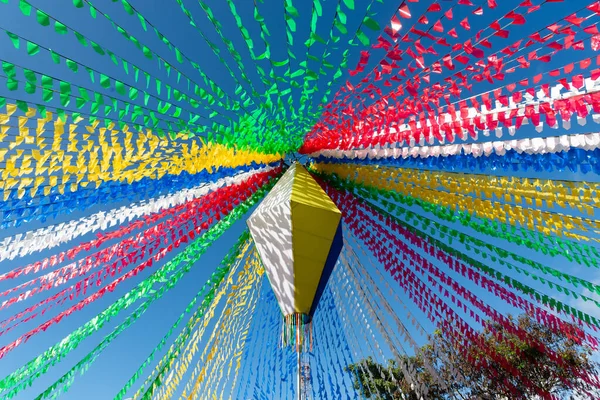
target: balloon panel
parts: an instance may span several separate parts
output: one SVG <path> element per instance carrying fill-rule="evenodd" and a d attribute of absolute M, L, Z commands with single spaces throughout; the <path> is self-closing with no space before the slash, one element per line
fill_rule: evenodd
<path fill-rule="evenodd" d="M 266 270 L 270 281 L 284 315 L 299 313 L 309 315 L 314 308 L 313 303 L 322 278 L 326 278 L 330 274 L 322 274 L 328 258 L 332 253 L 331 247 L 340 223 L 341 214 L 332 201 L 302 166 L 294 163 L 248 220 L 248 225 Z"/>

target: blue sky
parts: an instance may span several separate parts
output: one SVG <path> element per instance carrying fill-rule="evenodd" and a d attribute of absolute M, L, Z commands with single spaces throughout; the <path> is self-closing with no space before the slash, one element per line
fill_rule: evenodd
<path fill-rule="evenodd" d="M 140 320 L 114 341 L 84 376 L 78 378 L 64 399 L 107 399 L 113 396 L 162 337 L 226 253 L 245 226 L 242 220 L 217 241 L 179 285 L 154 304 Z M 156 0 L 130 2 L 186 55 L 200 64 L 202 69 L 225 91 L 233 95 L 235 83 L 175 3 Z M 20 13 L 17 0 L 10 0 L 8 4 L 0 3 L 0 28 L 13 32 L 123 81 L 133 85 L 132 77 L 90 48 L 82 48 L 73 34 L 58 36 L 51 28 L 38 26 L 33 17 L 25 17 Z M 67 0 L 51 3 L 31 0 L 31 3 L 131 62 L 176 86 L 173 75 L 169 79 L 154 61 L 147 60 L 100 16 L 92 20 L 86 7 L 78 10 Z M 55 343 L 106 307 L 169 259 L 169 258 L 120 286 L 114 293 L 110 293 L 17 349 L 0 361 L 0 377 L 6 375 Z M 85 73 L 73 73 L 63 64 L 55 65 L 46 51 L 29 58 L 23 48 L 15 50 L 5 32 L 0 32 L 0 58 L 90 88 L 100 86 L 91 84 Z M 93 4 L 173 64 L 176 60 L 151 32 L 144 32 L 136 18 L 128 15 L 119 2 L 97 0 Z M 45 389 L 95 346 L 105 334 L 125 317 L 126 313 L 116 318 L 98 334 L 86 341 L 18 398 L 28 399 Z M 246 72 L 258 89 L 262 86 L 243 41 L 224 1 L 208 2 L 223 26 L 223 31 L 241 53 Z M 283 27 L 283 2 L 272 0 L 258 5 L 270 32 L 274 60 L 284 59 L 286 51 L 285 34 Z M 528 23 L 511 31 L 511 38 L 533 32 L 572 10 L 574 2 L 551 3 L 527 19 Z M 504 243 L 497 243 L 502 247 L 589 280 L 600 282 L 599 272 L 572 264 L 565 260 L 548 258 Z M 308 32 L 311 3 L 296 1 L 300 17 L 294 51 L 300 57 L 307 53 L 303 44 Z M 252 20 L 252 2 L 237 2 L 236 7 L 244 19 L 258 51 L 262 48 L 259 26 Z M 43 258 L 74 246 L 70 244 L 16 260 L 0 262 L 0 270 L 5 271 Z M 218 37 L 196 2 L 183 0 L 209 39 L 221 45 Z M 398 2 L 372 3 L 377 20 L 382 27 L 388 22 Z M 321 36 L 327 37 L 336 1 L 322 1 L 324 10 L 318 26 Z M 76 211 L 56 219 L 53 223 L 120 206 L 125 202 L 107 202 L 85 212 Z M 540 64 L 522 73 L 525 77 L 567 64 L 566 57 L 558 57 L 547 65 Z M 356 12 L 347 14 L 351 33 L 361 19 L 368 1 L 356 0 Z M 543 178 L 598 181 L 598 176 L 567 173 L 539 175 Z M 503 311 L 515 312 L 483 291 L 458 278 L 492 305 Z M 42 226 L 38 221 L 0 232 L 0 239 Z M 0 344 L 7 344 L 35 325 L 29 324 L 0 337 Z M 488 25 L 492 18 L 486 13 L 484 18 L 469 17 L 473 32 Z M 348 38 L 344 38 L 328 60 L 339 63 Z M 593 315 L 600 315 L 594 306 L 563 298 Z M 589 117 L 588 126 L 580 127 L 574 123 L 571 132 L 590 132 L 596 129 Z M 353 47 L 348 66 L 354 69 L 362 47 Z M 20 90 L 17 97 L 40 103 L 40 93 L 29 95 Z M 222 46 L 223 57 L 229 62 L 239 80 L 240 72 Z M 518 133 L 519 138 L 539 135 L 532 129 L 526 128 Z M 423 3 L 410 3 L 414 16 L 427 5 Z M 197 77 L 196 72 L 187 64 L 180 67 L 184 74 Z M 272 340 L 279 333 L 257 332 L 257 337 Z M 474 86 L 473 93 L 489 90 L 492 86 L 486 83 Z M 503 2 L 497 15 L 509 10 L 514 2 Z M 317 43 L 310 54 L 321 55 L 325 47 Z M 18 309 L 14 307 L 0 312 L 3 320 Z M 331 333 L 326 339 L 334 347 L 333 331 L 324 326 L 322 331 Z M 1 83 L 0 95 L 16 97 Z M 242 373 L 254 382 L 251 368 L 243 368 Z M 327 364 L 328 359 L 319 353 L 317 365 Z M 346 354 L 328 349 L 327 353 L 331 358 Z M 584 55 L 567 52 L 567 56 L 579 61 Z M 543 136 L 559 134 L 564 132 L 545 129 Z M 372 53 L 371 62 L 379 61 L 380 50 Z M 401 308 L 391 296 L 388 300 L 403 315 Z M 368 339 L 369 332 L 357 331 L 357 337 Z M 24 308 L 40 299 L 30 299 L 18 307 Z M 328 76 L 322 78 L 320 88 L 334 74 L 330 71 Z M 2 290 L 25 279 L 0 285 Z M 467 15 L 456 12 L 454 21 L 459 21 Z M 61 308 L 53 308 L 45 318 L 56 314 Z M 81 242 L 92 239 L 94 234 L 77 239 Z M 273 315 L 273 309 L 264 308 L 264 315 Z M 457 225 L 453 227 L 465 232 L 470 231 Z M 253 348 L 251 354 L 260 353 L 260 348 Z M 384 348 L 382 352 L 388 357 L 391 353 Z M 369 32 L 371 39 L 377 38 L 375 33 Z M 264 60 L 259 64 L 264 67 L 269 64 Z M 285 370 L 282 364 L 277 364 L 281 371 Z M 514 74 L 514 81 L 522 78 Z M 400 298 L 410 303 L 401 293 Z"/>

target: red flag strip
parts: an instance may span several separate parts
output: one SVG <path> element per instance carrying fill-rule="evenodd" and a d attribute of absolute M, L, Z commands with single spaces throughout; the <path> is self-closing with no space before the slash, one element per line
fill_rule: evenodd
<path fill-rule="evenodd" d="M 455 105 L 449 105 L 447 111 L 438 115 L 427 115 L 419 113 L 419 127 L 415 118 L 407 122 L 408 128 L 400 129 L 399 121 L 411 114 L 412 110 L 398 109 L 386 116 L 385 121 L 389 129 L 387 133 L 382 130 L 376 131 L 379 127 L 370 121 L 366 121 L 359 125 L 338 130 L 331 130 L 327 127 L 322 127 L 327 134 L 320 138 L 314 138 L 306 141 L 301 150 L 304 154 L 324 149 L 348 149 L 406 142 L 410 143 L 411 139 L 417 143 L 422 139 L 429 140 L 432 136 L 438 139 L 453 142 L 458 138 L 465 139 L 465 130 L 474 138 L 477 130 L 493 130 L 499 127 L 512 127 L 519 129 L 526 118 L 537 126 L 543 118 L 550 127 L 556 125 L 558 115 L 564 121 L 570 120 L 573 116 L 584 118 L 589 115 L 588 106 L 596 113 L 600 112 L 600 92 L 591 92 L 566 98 L 540 102 L 536 105 L 529 104 L 493 111 L 477 111 L 474 116 L 470 116 L 466 100 L 471 102 L 472 107 L 479 109 L 482 103 L 489 110 L 495 109 L 490 92 L 464 100 Z M 549 97 L 549 84 L 543 84 L 537 90 L 533 87 L 510 94 L 514 102 L 522 101 L 526 94 L 533 96 L 541 89 Z M 503 106 L 508 107 L 508 96 L 499 91 L 492 93 Z M 571 77 L 571 84 L 578 88 L 583 87 L 584 77 L 580 74 Z M 600 69 L 591 71 L 590 78 L 594 80 L 600 78 Z M 568 87 L 569 82 L 560 79 L 556 82 Z"/>
<path fill-rule="evenodd" d="M 397 107 L 407 111 L 404 115 L 415 115 L 422 111 L 417 107 L 422 107 L 429 102 L 439 105 L 441 99 L 449 100 L 449 94 L 457 96 L 461 93 L 458 85 L 467 85 L 469 78 L 478 81 L 485 79 L 504 79 L 504 74 L 499 72 L 504 66 L 503 62 L 494 54 L 478 67 L 483 68 L 483 73 L 476 75 L 474 74 L 482 69 L 467 68 L 467 74 L 458 73 L 454 75 L 460 80 L 458 84 L 451 78 L 449 86 L 434 85 L 431 89 L 425 88 L 423 96 L 415 99 L 405 98 L 405 104 Z M 368 107 L 357 110 L 353 104 L 340 100 L 338 104 L 345 104 L 351 111 L 352 121 L 364 121 L 369 117 L 375 120 L 375 124 L 363 124 L 361 133 L 363 137 L 367 129 L 383 130 L 382 122 L 394 119 L 393 111 L 389 106 L 391 98 L 395 98 L 406 90 L 416 97 L 418 88 L 420 85 L 418 77 L 413 77 L 415 86 L 410 80 L 405 86 L 401 86 L 391 93 L 381 98 L 374 104 Z M 330 113 L 325 115 L 320 124 L 315 126 L 312 133 L 308 135 L 308 144 L 315 148 L 314 144 L 310 144 L 311 137 L 315 136 L 315 131 L 319 131 L 319 136 L 327 136 L 333 130 L 339 129 L 340 115 L 335 113 Z M 574 36 L 565 28 L 552 30 L 552 25 L 547 27 L 552 33 L 542 38 L 539 32 L 530 36 L 532 39 L 524 45 L 528 46 L 535 42 L 547 43 L 554 34 L 568 35 L 567 38 Z M 504 17 L 517 23 L 521 23 L 521 16 L 513 10 Z M 573 15 L 563 19 L 571 25 L 581 24 L 581 19 Z M 531 60 L 546 62 L 549 55 L 539 56 L 533 52 L 530 56 Z M 462 48 L 466 48 L 468 53 L 474 54 L 475 49 L 471 48 L 468 40 Z M 447 66 L 451 67 L 451 57 L 444 57 Z M 521 46 L 520 40 L 505 49 Z M 523 61 L 522 66 L 529 67 L 531 61 Z M 508 97 L 501 97 L 497 100 L 507 103 Z M 587 27 L 587 32 L 593 32 L 593 28 Z M 550 42 L 549 47 L 555 46 L 556 42 Z M 441 72 L 438 66 L 434 65 L 433 68 Z M 327 125 L 331 125 L 328 130 L 323 130 Z M 370 87 L 362 90 L 371 91 Z M 445 132 L 451 141 L 450 134 Z M 492 26 L 499 25 L 496 21 Z M 498 72 L 492 74 L 492 69 Z M 565 48 L 569 46 L 564 46 L 559 49 Z M 356 128 L 349 131 L 354 132 Z M 583 42 L 578 45 L 583 46 Z M 367 93 L 372 96 L 372 92 Z"/>
<path fill-rule="evenodd" d="M 402 259 L 396 255 L 390 248 L 381 245 L 378 234 L 372 234 L 370 229 L 379 225 L 372 225 L 366 220 L 357 217 L 357 215 L 352 213 L 352 208 L 346 208 L 346 204 L 351 207 L 349 200 L 350 195 L 338 191 L 325 184 L 321 184 L 324 189 L 340 209 L 349 211 L 342 214 L 345 223 L 368 247 L 414 303 L 434 324 L 441 328 L 449 329 L 451 333 L 462 336 L 457 349 L 467 355 L 468 349 L 475 345 L 479 347 L 481 351 L 491 355 L 494 361 L 501 365 L 508 371 L 520 377 L 520 372 L 511 366 L 505 358 L 490 348 L 479 338 L 479 334 L 450 307 L 447 302 L 442 299 L 437 295 L 414 273 L 412 268 L 407 268 L 404 262 L 409 256 L 403 255 Z M 462 308 L 466 306 L 453 296 L 453 300 Z M 452 321 L 451 325 L 444 325 L 447 321 Z M 527 379 L 522 377 L 526 383 Z"/>
<path fill-rule="evenodd" d="M 139 251 L 133 256 L 127 256 L 106 266 L 104 270 L 92 276 L 96 279 L 96 283 L 99 287 L 102 282 L 101 274 L 105 277 L 109 275 L 113 276 L 116 269 L 121 269 L 142 259 L 146 253 L 151 256 L 134 268 L 76 304 L 21 336 L 17 339 L 0 349 L 0 358 L 32 337 L 59 322 L 64 318 L 81 309 L 102 297 L 108 292 L 112 292 L 119 284 L 141 272 L 163 258 L 171 251 L 207 230 L 210 226 L 207 218 L 194 218 L 194 214 L 199 212 L 198 206 L 177 215 L 179 221 L 190 220 L 190 229 L 186 234 L 177 232 L 189 224 L 175 224 L 173 230 L 169 224 L 163 223 L 153 227 L 145 238 L 139 245 Z M 213 201 L 204 204 L 200 207 L 206 210 L 215 209 L 214 220 L 217 221 L 254 193 L 256 189 L 265 183 L 273 176 L 277 174 L 279 170 L 272 170 L 252 176 L 240 184 L 225 187 L 211 193 Z M 89 277 L 75 285 L 71 285 L 65 295 L 75 290 L 77 295 L 81 289 L 87 289 L 83 285 L 93 285 Z M 127 244 L 116 253 L 122 253 L 131 247 Z M 20 323 L 31 319 L 28 318 Z M 15 324 L 11 328 L 19 324 Z"/>
<path fill-rule="evenodd" d="M 397 281 L 399 277 L 418 284 L 419 290 L 408 296 L 414 301 L 416 297 L 422 297 L 427 290 L 422 281 L 414 275 L 414 271 L 426 276 L 429 283 L 440 291 L 440 295 L 450 299 L 453 303 L 479 322 L 483 322 L 475 312 L 449 292 L 441 283 L 449 287 L 457 294 L 481 311 L 490 319 L 535 348 L 545 353 L 558 364 L 567 367 L 564 361 L 551 349 L 538 342 L 532 342 L 528 335 L 511 321 L 486 304 L 471 292 L 447 275 L 421 255 L 421 251 L 415 251 L 406 244 L 409 243 L 446 264 L 449 268 L 474 282 L 513 306 L 524 310 L 534 317 L 538 322 L 579 340 L 586 340 L 593 346 L 597 346 L 597 340 L 578 328 L 566 323 L 559 318 L 523 299 L 494 281 L 482 275 L 453 256 L 442 251 L 395 222 L 392 218 L 378 213 L 366 205 L 360 203 L 351 194 L 338 191 L 324 184 L 324 188 L 341 210 L 345 210 L 344 221 L 365 242 L 377 256 L 389 251 L 393 256 L 377 257 L 383 261 L 396 259 L 392 266 L 385 262 L 386 268 Z M 580 378 L 593 385 L 598 385 L 595 378 L 583 373 Z M 402 255 L 402 259 L 410 263 L 411 269 L 404 268 L 401 260 L 392 254 Z M 431 318 L 432 312 L 423 310 Z M 431 298 L 426 298 L 427 303 L 431 304 Z M 379 222 L 374 219 L 373 215 L 378 218 Z M 361 225 L 367 229 L 360 230 Z M 369 232 L 376 231 L 374 236 Z M 447 306 L 444 302 L 442 309 Z M 399 239 L 404 236 L 404 241 Z M 515 347 L 514 351 L 520 351 Z"/>

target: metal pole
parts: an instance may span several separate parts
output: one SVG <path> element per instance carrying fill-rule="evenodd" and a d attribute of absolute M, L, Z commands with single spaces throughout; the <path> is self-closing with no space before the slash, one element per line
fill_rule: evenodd
<path fill-rule="evenodd" d="M 300 351 L 297 352 L 298 368 L 298 380 L 297 378 L 298 385 L 297 398 L 298 400 L 302 400 L 301 389 L 301 364 Z"/>

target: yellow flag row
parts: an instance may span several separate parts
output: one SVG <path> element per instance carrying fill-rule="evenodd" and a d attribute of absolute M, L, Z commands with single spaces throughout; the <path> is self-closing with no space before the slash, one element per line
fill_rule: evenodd
<path fill-rule="evenodd" d="M 419 186 L 433 188 L 440 187 L 451 192 L 474 195 L 478 197 L 496 198 L 507 202 L 513 202 L 527 206 L 542 207 L 545 200 L 547 208 L 553 208 L 557 205 L 563 208 L 576 208 L 583 213 L 593 216 L 595 206 L 600 200 L 597 195 L 600 191 L 600 184 L 582 181 L 554 181 L 550 180 L 484 175 L 451 173 L 438 171 L 419 171 L 412 169 L 398 168 L 399 178 L 406 182 L 413 182 Z"/>
<path fill-rule="evenodd" d="M 18 127 L 6 125 L 15 106 L 8 104 L 6 114 L 0 114 L 0 189 L 5 200 L 16 190 L 19 199 L 26 195 L 35 196 L 38 192 L 48 196 L 54 186 L 61 193 L 87 187 L 97 187 L 103 182 L 117 181 L 130 183 L 145 178 L 158 179 L 168 174 L 176 175 L 182 172 L 196 173 L 203 170 L 213 172 L 214 167 L 235 167 L 252 163 L 270 163 L 281 159 L 281 155 L 267 155 L 251 151 L 240 151 L 217 144 L 206 144 L 197 138 L 189 138 L 182 132 L 174 139 L 160 138 L 150 130 L 135 132 L 125 125 L 122 130 L 116 130 L 113 122 L 108 127 L 98 128 L 99 120 L 85 126 L 85 133 L 77 133 L 78 124 L 84 118 L 78 118 L 69 124 L 47 112 L 45 118 L 38 118 L 35 132 L 36 136 L 31 136 L 32 129 L 26 125 L 35 114 L 34 108 L 27 115 L 18 117 Z M 52 143 L 46 143 L 48 137 L 42 136 L 50 123 L 53 127 Z M 8 136 L 10 129 L 18 130 L 18 136 Z"/>
<path fill-rule="evenodd" d="M 258 293 L 258 284 L 264 271 L 258 261 L 256 250 L 253 254 L 248 260 L 243 269 L 239 274 L 239 283 L 229 295 L 226 308 L 222 312 L 220 320 L 215 326 L 198 363 L 191 375 L 181 397 L 190 400 L 199 398 L 198 392 L 201 387 L 205 389 L 205 393 L 200 398 L 217 398 L 215 393 L 223 374 L 223 363 L 233 351 L 234 345 L 239 353 L 239 346 L 243 346 L 243 343 L 231 341 L 237 337 L 247 335 L 249 327 L 243 328 L 241 322 L 249 318 L 242 318 L 242 313 L 254 311 L 256 297 Z"/>
<path fill-rule="evenodd" d="M 530 230 L 536 230 L 548 235 L 553 234 L 577 240 L 590 241 L 599 241 L 593 238 L 572 231 L 588 231 L 588 225 L 591 231 L 597 233 L 600 226 L 599 221 L 587 220 L 558 213 L 552 213 L 535 209 L 527 209 L 516 205 L 504 204 L 467 196 L 461 193 L 450 193 L 442 191 L 433 190 L 419 186 L 414 182 L 402 177 L 402 172 L 396 168 L 375 166 L 364 166 L 349 164 L 324 164 L 315 164 L 316 170 L 331 174 L 334 173 L 344 179 L 351 179 L 358 183 L 364 184 L 386 190 L 393 190 L 402 195 L 415 197 L 430 203 L 469 213 L 475 216 L 498 221 L 502 223 L 514 225 L 518 223 Z"/>
<path fill-rule="evenodd" d="M 221 288 L 207 311 L 204 318 L 200 321 L 194 329 L 194 333 L 177 360 L 170 360 L 169 367 L 172 371 L 170 377 L 166 383 L 159 389 L 158 394 L 155 390 L 155 397 L 162 399 L 170 399 L 175 393 L 181 381 L 192 363 L 199 348 L 199 343 L 202 339 L 209 324 L 213 318 L 221 300 L 225 298 L 227 302 L 224 309 L 227 309 L 232 294 L 244 283 L 247 276 L 244 272 L 251 258 L 248 249 L 251 242 L 247 241 L 240 252 L 233 267 L 225 283 Z M 218 325 L 223 315 L 222 311 L 219 320 L 216 324 Z M 240 271 L 241 264 L 244 265 Z"/>
<path fill-rule="evenodd" d="M 485 183 L 477 175 L 463 174 L 462 179 L 460 174 L 451 174 L 432 171 L 420 171 L 408 169 L 399 169 L 387 167 L 381 167 L 382 173 L 387 174 L 391 172 L 395 182 L 435 191 L 445 190 L 459 197 L 464 197 L 474 194 L 478 197 L 474 201 L 481 200 L 486 206 L 498 208 L 498 204 L 492 200 L 485 200 L 483 195 L 493 199 L 491 190 L 485 188 Z M 594 229 L 600 229 L 600 222 L 590 219 L 570 216 L 559 212 L 552 212 L 541 211 L 542 223 L 550 222 L 555 215 L 565 219 L 570 219 L 571 224 L 577 229 L 587 231 L 587 227 Z M 512 187 L 504 187 L 499 189 L 496 193 L 504 192 L 496 197 L 502 201 L 510 202 L 514 199 L 510 194 Z M 514 210 L 530 218 L 536 218 L 536 212 L 533 216 L 530 209 L 514 205 Z M 594 216 L 594 207 L 589 205 L 579 205 L 578 210 L 587 212 L 589 216 Z M 542 199 L 534 198 L 527 204 L 537 208 L 543 208 Z M 505 209 L 510 204 L 500 204 Z M 546 185 L 546 190 L 550 190 L 551 185 Z M 589 183 L 595 189 L 596 184 Z M 561 202 L 564 208 L 567 203 Z M 555 204 L 551 202 L 547 208 Z M 453 175 L 457 177 L 447 177 Z M 470 201 L 467 197 L 466 202 Z"/>
<path fill-rule="evenodd" d="M 254 312 L 259 294 L 258 285 L 263 272 L 255 252 L 253 257 L 247 265 L 249 278 L 246 285 L 238 290 L 236 302 L 226 314 L 221 325 L 216 326 L 211 337 L 216 333 L 210 352 L 194 385 L 192 393 L 188 396 L 188 400 L 199 398 L 223 399 L 223 390 L 230 381 L 234 377 L 231 387 L 235 387 L 235 379 L 240 366 L 240 361 L 247 336 L 250 328 L 251 316 Z M 203 393 L 198 391 L 204 389 Z"/>
<path fill-rule="evenodd" d="M 13 117 L 16 106 L 12 104 L 7 104 L 7 114 L 0 114 L 0 124 L 1 128 L 0 139 L 1 147 L 7 150 L 12 150 L 22 148 L 29 149 L 32 144 L 40 151 L 46 150 L 63 151 L 76 153 L 92 144 L 98 144 L 101 148 L 104 141 L 109 145 L 116 149 L 122 150 L 126 148 L 132 149 L 133 136 L 138 132 L 130 130 L 129 126 L 125 125 L 122 130 L 115 130 L 116 124 L 108 119 L 108 126 L 99 129 L 99 119 L 92 122 L 80 116 L 75 117 L 67 115 L 62 119 L 58 117 L 54 118 L 53 112 L 46 112 L 45 118 L 34 118 L 36 114 L 36 109 L 32 108 L 23 116 Z M 139 134 L 149 133 L 158 141 L 168 144 L 169 138 L 161 138 L 146 129 Z M 98 138 L 97 130 L 110 133 L 107 138 Z M 187 135 L 180 133 L 174 140 L 184 139 Z M 80 129 L 82 124 L 88 124 L 83 126 L 86 130 Z M 50 138 L 46 133 L 52 134 Z M 45 140 L 52 139 L 49 143 Z"/>
<path fill-rule="evenodd" d="M 137 400 L 144 394 L 143 390 L 150 382 L 154 381 L 161 368 L 164 371 L 171 371 L 171 377 L 161 387 L 154 391 L 155 397 L 161 398 L 166 395 L 170 398 L 184 375 L 198 350 L 198 343 L 203 336 L 207 326 L 214 317 L 215 313 L 226 293 L 230 292 L 234 286 L 234 278 L 245 257 L 251 242 L 248 239 L 242 246 L 240 251 L 229 273 L 220 287 L 206 312 L 203 317 L 195 321 L 195 325 L 192 328 L 193 335 L 192 336 L 178 357 L 169 357 L 165 365 L 158 364 L 145 381 L 141 388 L 134 395 L 132 400 Z M 175 349 L 172 344 L 167 353 L 172 355 Z M 165 381 L 164 374 L 160 381 Z"/>

